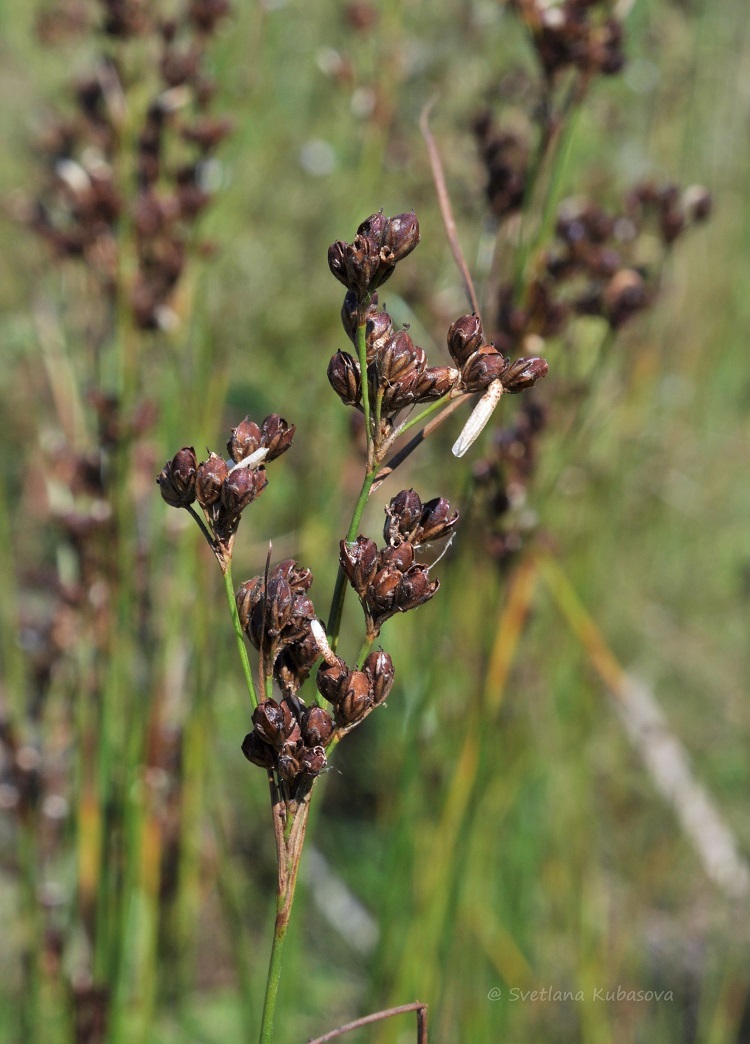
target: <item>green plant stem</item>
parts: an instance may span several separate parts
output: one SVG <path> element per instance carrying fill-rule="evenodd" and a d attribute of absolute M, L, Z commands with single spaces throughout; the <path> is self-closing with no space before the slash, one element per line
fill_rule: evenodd
<path fill-rule="evenodd" d="M 356 333 L 356 347 L 360 370 L 361 391 L 367 443 L 367 468 L 371 471 L 373 464 L 373 454 L 374 434 L 372 429 L 371 410 L 367 369 L 366 318 L 371 296 L 367 295 L 359 305 L 358 314 L 358 323 Z"/>
<path fill-rule="evenodd" d="M 284 945 L 289 925 L 303 846 L 309 809 L 310 790 L 293 812 L 281 800 L 275 783 L 271 780 L 272 805 L 277 846 L 278 870 L 277 908 L 272 948 L 269 964 L 259 1044 L 272 1044 L 274 1018 L 283 958 Z"/>
<path fill-rule="evenodd" d="M 229 608 L 234 628 L 238 649 L 248 691 L 253 709 L 258 706 L 258 700 L 242 628 L 239 618 L 234 592 L 231 569 L 231 564 L 227 564 L 226 570 L 223 575 Z"/>
<path fill-rule="evenodd" d="M 328 637 L 331 648 L 335 651 L 338 641 L 344 602 L 347 588 L 346 577 L 340 564 L 339 566 L 328 621 Z M 374 469 L 366 471 L 362 486 L 355 506 L 346 536 L 346 542 L 351 543 L 355 540 L 366 505 L 378 470 L 376 465 Z"/>
<path fill-rule="evenodd" d="M 364 639 L 357 658 L 357 668 L 361 669 L 362 665 L 367 657 L 375 640 L 376 635 L 372 635 L 367 634 Z"/>

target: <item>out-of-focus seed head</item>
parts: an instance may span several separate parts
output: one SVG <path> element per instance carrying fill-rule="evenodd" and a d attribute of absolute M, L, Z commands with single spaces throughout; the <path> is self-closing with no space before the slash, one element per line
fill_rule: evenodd
<path fill-rule="evenodd" d="M 351 545 L 343 539 L 340 544 L 340 562 L 343 570 L 355 591 L 362 597 L 376 572 L 378 560 L 378 549 L 374 541 L 360 535 Z"/>
<path fill-rule="evenodd" d="M 275 764 L 275 756 L 273 748 L 266 743 L 255 730 L 245 736 L 242 745 L 242 751 L 244 755 L 250 762 L 263 768 L 270 769 L 274 768 Z"/>
<path fill-rule="evenodd" d="M 639 273 L 632 269 L 621 269 L 610 281 L 603 292 L 603 301 L 605 312 L 611 326 L 616 329 L 623 325 L 626 321 L 643 309 L 648 304 L 648 293 L 644 279 Z"/>
<path fill-rule="evenodd" d="M 713 201 L 711 193 L 704 186 L 694 185 L 687 188 L 683 195 L 682 204 L 688 219 L 693 222 L 701 222 L 706 220 L 710 217 L 713 206 Z"/>
<path fill-rule="evenodd" d="M 332 736 L 334 725 L 333 719 L 323 707 L 314 705 L 304 710 L 301 722 L 301 728 L 303 740 L 306 746 L 311 747 L 319 746 L 325 747 Z"/>
<path fill-rule="evenodd" d="M 260 495 L 267 485 L 267 478 L 263 467 L 253 469 L 242 467 L 231 470 L 222 487 L 222 504 L 230 517 L 238 516 L 244 509 Z"/>
<path fill-rule="evenodd" d="M 374 706 L 378 705 L 386 699 L 390 692 L 394 681 L 395 671 L 391 657 L 387 652 L 381 650 L 370 653 L 363 664 L 363 670 L 370 680 Z"/>
<path fill-rule="evenodd" d="M 361 381 L 359 367 L 351 355 L 345 352 L 339 351 L 330 360 L 327 373 L 330 384 L 345 405 L 355 405 L 361 401 Z"/>
<path fill-rule="evenodd" d="M 266 461 L 274 460 L 288 450 L 291 445 L 296 429 L 294 425 L 289 426 L 285 419 L 275 414 L 271 414 L 264 419 L 261 430 L 260 445 L 268 449 Z"/>
<path fill-rule="evenodd" d="M 515 394 L 533 386 L 537 381 L 547 375 L 549 367 L 545 359 L 537 357 L 517 359 L 509 366 L 503 375 L 502 380 L 503 386 L 506 391 Z"/>
<path fill-rule="evenodd" d="M 187 507 L 195 501 L 196 494 L 197 459 L 193 447 L 183 447 L 163 468 L 157 479 L 161 494 L 166 503 L 174 507 Z"/>
<path fill-rule="evenodd" d="M 201 507 L 207 509 L 221 499 L 222 485 L 228 474 L 229 469 L 225 460 L 211 451 L 209 458 L 198 466 L 196 478 L 196 498 Z"/>
<path fill-rule="evenodd" d="M 466 362 L 481 346 L 483 342 L 483 331 L 481 321 L 476 314 L 461 316 L 449 327 L 447 337 L 449 351 L 458 368 L 462 367 Z"/>
<path fill-rule="evenodd" d="M 248 457 L 261 446 L 261 428 L 247 416 L 236 428 L 232 429 L 227 448 L 229 454 L 233 461 L 238 462 Z"/>

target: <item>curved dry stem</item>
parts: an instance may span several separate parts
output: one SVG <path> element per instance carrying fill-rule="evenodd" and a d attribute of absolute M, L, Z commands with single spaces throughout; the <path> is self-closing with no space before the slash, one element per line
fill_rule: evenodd
<path fill-rule="evenodd" d="M 308 1044 L 324 1044 L 354 1030 L 398 1015 L 416 1012 L 417 1022 L 417 1044 L 427 1044 L 427 1005 L 421 1002 L 413 1002 L 413 1003 L 386 1009 L 360 1018 L 327 1033 L 320 1037 L 308 1040 Z"/>

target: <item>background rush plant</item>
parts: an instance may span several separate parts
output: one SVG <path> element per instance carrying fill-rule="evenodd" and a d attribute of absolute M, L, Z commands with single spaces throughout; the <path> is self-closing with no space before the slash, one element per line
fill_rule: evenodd
<path fill-rule="evenodd" d="M 19 841 L 18 867 L 23 897 L 22 974 L 14 1033 L 24 1040 L 58 1039 L 91 1042 L 147 1034 L 156 1000 L 157 954 L 172 953 L 174 973 L 169 990 L 176 999 L 184 987 L 190 931 L 183 897 L 190 878 L 181 831 L 186 806 L 180 777 L 194 708 L 169 713 L 158 652 L 160 602 L 151 555 L 160 538 L 149 525 L 145 477 L 153 469 L 153 431 L 160 418 L 152 387 L 173 335 L 191 312 L 189 261 L 202 253 L 195 225 L 212 198 L 209 183 L 215 150 L 232 125 L 209 112 L 215 87 L 206 67 L 209 46 L 229 7 L 221 0 L 174 6 L 114 2 L 41 13 L 38 30 L 44 41 L 71 34 L 84 44 L 86 72 L 78 73 L 54 115 L 47 115 L 36 141 L 35 194 L 15 197 L 11 213 L 42 239 L 52 269 L 33 290 L 31 305 L 46 384 L 40 393 L 50 405 L 38 432 L 40 464 L 24 479 L 44 553 L 19 567 L 20 629 L 29 658 L 19 667 L 2 723 L 3 771 Z"/>
<path fill-rule="evenodd" d="M 239 638 L 254 726 L 241 745 L 246 758 L 268 772 L 278 864 L 277 912 L 260 1039 L 271 1042 L 284 943 L 288 929 L 314 781 L 328 767 L 328 752 L 388 697 L 394 682 L 394 664 L 388 652 L 371 649 L 387 619 L 430 601 L 440 586 L 417 556 L 423 545 L 449 536 L 459 519 L 443 497 L 424 503 L 414 490 L 402 490 L 387 506 L 383 548 L 358 532 L 367 501 L 375 483 L 388 477 L 429 432 L 423 426 L 399 454 L 385 462 L 396 441 L 442 407 L 442 418 L 449 416 L 448 401 L 495 386 L 512 394 L 530 387 L 548 371 L 545 361 L 536 357 L 511 361 L 483 342 L 481 323 L 476 315 L 461 316 L 448 330 L 448 346 L 456 367 L 428 366 L 426 355 L 405 330 L 395 330 L 388 312 L 378 311 L 376 292 L 419 243 L 419 226 L 414 213 L 387 218 L 380 211 L 363 221 L 352 244 L 337 240 L 328 251 L 329 269 L 347 289 L 341 319 L 358 356 L 339 350 L 328 366 L 329 381 L 341 400 L 363 414 L 366 443 L 364 475 L 347 536 L 341 541 L 339 571 L 326 630 L 308 596 L 313 576 L 291 559 L 270 568 L 270 549 L 265 574 L 244 582 L 233 599 L 231 566 L 233 546 L 242 513 L 266 487 L 265 465 L 290 447 L 295 428 L 275 414 L 266 418 L 261 427 L 248 418 L 232 431 L 227 447 L 230 463 L 213 453 L 199 465 L 192 447 L 182 448 L 157 478 L 163 499 L 172 507 L 187 509 L 198 523 L 224 574 L 232 618 Z M 347 582 L 358 595 L 365 619 L 360 651 L 353 667 L 336 654 Z M 306 706 L 298 692 L 321 656 L 316 678 L 318 691 L 332 711 L 316 701 Z M 243 633 L 258 652 L 258 676 L 255 684 L 242 641 Z M 204 519 L 192 507 L 197 501 Z M 431 403 L 413 416 L 414 408 Z"/>

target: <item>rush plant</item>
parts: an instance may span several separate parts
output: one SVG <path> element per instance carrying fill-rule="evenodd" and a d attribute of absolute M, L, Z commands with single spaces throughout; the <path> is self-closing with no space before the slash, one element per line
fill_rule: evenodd
<path fill-rule="evenodd" d="M 246 418 L 233 430 L 227 445 L 228 460 L 213 452 L 200 464 L 192 447 L 181 448 L 157 477 L 162 496 L 170 506 L 190 512 L 210 546 L 222 571 L 247 686 L 253 727 L 241 743 L 244 757 L 267 772 L 278 867 L 277 910 L 260 1036 L 262 1044 L 272 1041 L 278 985 L 312 795 L 337 745 L 387 699 L 393 688 L 396 669 L 388 652 L 374 647 L 387 620 L 417 608 L 436 596 L 440 585 L 427 556 L 430 545 L 450 539 L 459 517 L 443 497 L 424 502 L 413 488 L 399 491 L 386 508 L 382 545 L 359 531 L 369 496 L 453 410 L 453 404 L 492 387 L 493 395 L 522 393 L 547 373 L 547 363 L 539 357 L 508 359 L 484 340 L 481 321 L 475 313 L 461 316 L 448 328 L 447 343 L 453 365 L 428 365 L 426 354 L 405 329 L 395 329 L 389 314 L 378 307 L 378 290 L 419 243 L 419 224 L 413 212 L 391 217 L 377 212 L 360 224 L 353 242 L 334 242 L 328 253 L 329 270 L 347 288 L 340 318 L 355 352 L 339 350 L 328 363 L 328 380 L 342 402 L 362 415 L 365 443 L 360 494 L 353 506 L 349 528 L 340 541 L 338 573 L 326 622 L 318 616 L 309 594 L 314 577 L 309 567 L 288 559 L 272 566 L 269 556 L 265 572 L 234 589 L 230 564 L 241 516 L 267 486 L 266 466 L 291 447 L 296 428 L 278 415 L 270 415 L 260 424 Z M 357 660 L 349 664 L 337 654 L 344 601 L 351 587 L 362 610 Z M 302 689 L 314 669 L 317 692 Z M 249 661 L 246 642 L 258 653 L 255 671 Z M 395 446 L 415 429 L 410 441 Z"/>

